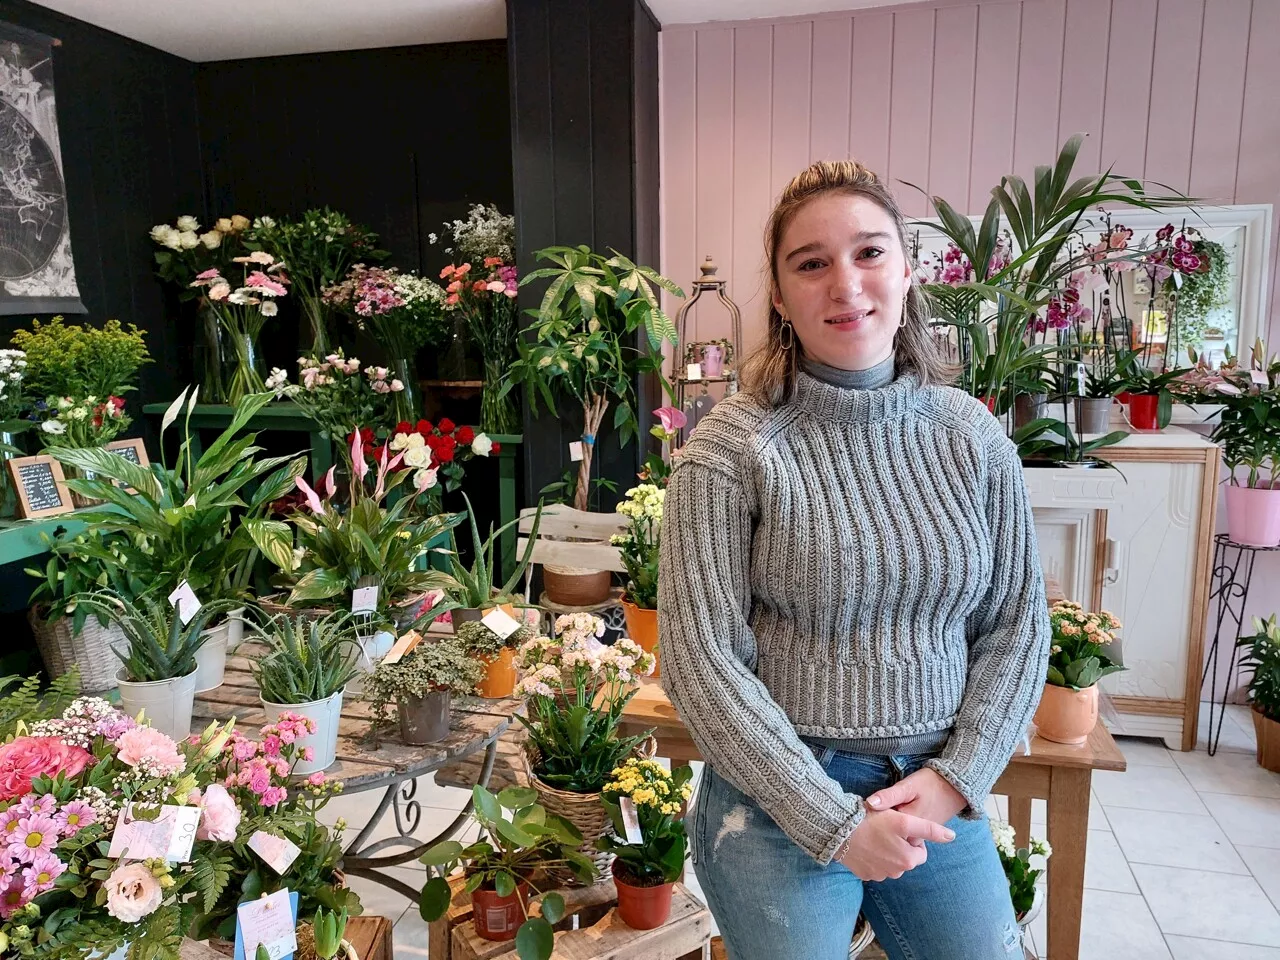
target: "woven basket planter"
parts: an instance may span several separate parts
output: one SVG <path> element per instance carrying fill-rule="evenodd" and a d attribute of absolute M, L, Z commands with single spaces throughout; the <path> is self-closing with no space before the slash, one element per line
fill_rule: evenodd
<path fill-rule="evenodd" d="M 63 617 L 51 623 L 46 620 L 37 608 L 30 608 L 28 616 L 37 647 L 51 678 L 66 674 L 73 667 L 78 668 L 82 690 L 86 695 L 113 689 L 116 685 L 116 672 L 122 665 L 112 648 L 126 649 L 128 640 L 115 622 L 103 627 L 93 615 L 87 618 L 80 634 L 73 634 L 72 617 Z"/>
<path fill-rule="evenodd" d="M 302 616 L 308 619 L 319 620 L 335 612 L 336 608 L 314 607 L 293 607 L 281 602 L 288 594 L 275 594 L 258 600 L 258 605 L 263 612 L 270 616 L 287 615 L 291 617 Z"/>

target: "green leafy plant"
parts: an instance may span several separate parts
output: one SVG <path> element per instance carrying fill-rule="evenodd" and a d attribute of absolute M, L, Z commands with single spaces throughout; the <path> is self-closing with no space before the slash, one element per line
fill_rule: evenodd
<path fill-rule="evenodd" d="M 669 772 L 656 761 L 630 758 L 612 772 L 613 779 L 602 790 L 602 799 L 614 827 L 616 837 L 602 837 L 600 849 L 615 853 L 625 873 L 624 880 L 635 886 L 648 886 L 674 882 L 679 878 L 683 869 L 688 843 L 683 821 L 679 818 L 692 793 L 692 770 L 687 764 Z M 620 839 L 628 836 L 621 806 L 624 797 L 634 806 L 641 836 L 639 843 Z"/>
<path fill-rule="evenodd" d="M 450 573 L 443 586 L 450 603 L 448 609 L 461 608 L 484 609 L 515 600 L 515 589 L 531 558 L 541 520 L 541 501 L 535 515 L 526 547 L 515 568 L 504 584 L 495 589 L 494 577 L 500 535 L 518 523 L 518 518 L 510 521 L 495 530 L 491 523 L 488 538 L 481 538 L 469 497 L 464 493 L 473 546 L 472 562 L 469 567 L 464 564 L 458 552 L 456 538 L 451 531 L 451 549 L 449 553 Z M 446 608 L 437 607 L 432 610 L 437 615 Z"/>
<path fill-rule="evenodd" d="M 474 657 L 494 657 L 504 649 L 516 649 L 522 644 L 533 637 L 533 631 L 526 626 L 520 627 L 504 639 L 480 621 L 470 621 L 455 624 L 455 633 L 467 654 Z"/>
<path fill-rule="evenodd" d="M 532 410 L 537 413 L 538 397 L 554 412 L 557 393 L 580 404 L 583 412 L 582 452 L 574 506 L 581 511 L 587 509 L 588 482 L 595 448 L 610 402 L 616 402 L 613 424 L 624 447 L 638 431 L 634 382 L 638 375 L 660 372 L 663 364 L 662 347 L 665 341 L 675 342 L 676 332 L 670 319 L 660 308 L 656 287 L 683 298 L 682 289 L 650 268 L 637 265 L 614 250 L 609 258 L 583 247 L 550 247 L 536 252 L 537 259 L 550 261 L 556 266 L 534 270 L 521 279 L 521 285 L 543 278 L 551 279 L 540 306 L 520 343 L 520 357 L 509 366 L 502 394 L 522 383 Z M 631 346 L 638 339 L 644 350 Z"/>
<path fill-rule="evenodd" d="M 1046 680 L 1049 684 L 1079 690 L 1094 686 L 1102 677 L 1126 669 L 1121 665 L 1113 662 L 1104 652 L 1114 640 L 1114 632 L 1123 626 L 1113 615 L 1105 611 L 1087 614 L 1079 604 L 1068 601 L 1059 601 L 1051 609 L 1052 644 Z"/>
<path fill-rule="evenodd" d="M 196 669 L 195 656 L 207 638 L 201 633 L 214 618 L 235 606 L 235 601 L 217 600 L 204 604 L 188 624 L 184 624 L 176 608 L 165 599 L 147 595 L 129 601 L 104 591 L 95 591 L 78 597 L 78 603 L 118 624 L 128 643 L 126 650 L 117 650 L 129 682 L 150 682 L 184 677 Z"/>
<path fill-rule="evenodd" d="M 1280 722 L 1280 626 L 1274 613 L 1267 620 L 1253 617 L 1254 635 L 1239 638 L 1236 645 L 1243 651 L 1240 664 L 1251 671 L 1249 686 L 1249 701 L 1265 718 Z"/>
<path fill-rule="evenodd" d="M 423 698 L 434 691 L 447 691 L 461 695 L 471 695 L 484 675 L 484 665 L 468 655 L 457 640 L 444 640 L 439 642 L 422 642 L 397 661 L 390 663 L 380 663 L 364 682 L 364 697 L 371 705 L 379 723 L 386 722 L 388 707 L 402 700 Z"/>
<path fill-rule="evenodd" d="M 1007 822 L 989 819 L 989 828 L 996 846 L 1007 880 L 1016 918 L 1022 919 L 1034 904 L 1037 881 L 1046 869 L 1045 860 L 1053 853 L 1048 841 L 1032 837 L 1026 848 L 1017 848 L 1015 830 Z"/>
<path fill-rule="evenodd" d="M 126 331 L 118 320 L 108 320 L 101 328 L 66 324 L 60 315 L 45 323 L 32 319 L 31 330 L 19 330 L 12 335 L 12 344 L 25 352 L 27 364 L 25 382 L 31 395 L 39 397 L 69 397 L 75 399 L 116 396 L 135 389 L 135 382 L 140 366 L 151 361 L 142 331 L 131 323 Z"/>
<path fill-rule="evenodd" d="M 1096 455 L 1096 451 L 1124 440 L 1129 435 L 1124 431 L 1116 431 L 1088 440 L 1081 440 L 1066 422 L 1065 400 L 1063 419 L 1049 418 L 1038 418 L 1015 430 L 1012 439 L 1018 450 L 1019 457 L 1025 461 L 1041 460 L 1072 463 L 1096 462 L 1099 466 L 1115 469 L 1114 464 Z"/>
<path fill-rule="evenodd" d="M 485 832 L 487 839 L 465 847 L 457 841 L 446 841 L 430 848 L 419 859 L 436 872 L 421 889 L 420 914 L 428 923 L 442 918 L 448 910 L 453 897 L 447 877 L 460 865 L 467 877 L 465 888 L 469 894 L 482 888 L 495 890 L 499 896 L 510 896 L 524 883 L 538 892 L 533 880 L 536 874 L 558 868 L 568 868 L 585 884 L 594 877 L 593 863 L 575 849 L 582 843 L 582 834 L 567 820 L 548 813 L 536 801 L 536 791 L 512 786 L 495 796 L 479 785 L 473 788 L 473 818 Z M 525 896 L 518 898 L 526 919 L 516 935 L 516 951 L 521 960 L 548 960 L 554 948 L 554 925 L 566 914 L 564 900 L 558 893 L 546 893 L 540 900 L 540 916 L 531 916 Z"/>
<path fill-rule="evenodd" d="M 343 910 L 335 912 L 319 907 L 316 912 L 312 922 L 314 942 L 317 956 L 326 960 L 332 960 L 345 943 L 344 938 L 348 920 L 347 912 Z"/>
<path fill-rule="evenodd" d="M 617 512 L 628 518 L 629 532 L 610 536 L 611 544 L 620 548 L 621 557 L 627 572 L 626 596 L 630 602 L 643 609 L 656 609 L 658 587 L 660 538 L 665 492 L 654 484 L 642 484 L 627 491 L 627 498 L 616 507 Z"/>
<path fill-rule="evenodd" d="M 298 615 L 280 614 L 259 622 L 258 633 L 269 649 L 260 659 L 250 661 L 250 667 L 264 700 L 279 704 L 302 704 L 326 699 L 342 690 L 358 671 L 360 648 L 356 624 L 349 612 L 339 611 L 319 619 Z"/>
<path fill-rule="evenodd" d="M 108 533 L 92 528 L 72 538 L 54 539 L 43 533 L 42 538 L 49 550 L 49 556 L 43 568 L 27 567 L 25 573 L 40 580 L 28 601 L 41 610 L 48 621 L 53 622 L 71 616 L 73 633 L 79 634 L 91 612 L 77 603 L 78 595 L 95 590 L 104 590 L 117 596 L 135 600 L 152 587 L 129 569 L 124 552 L 129 540 L 121 533 Z M 109 623 L 105 614 L 98 612 L 94 616 L 103 627 Z"/>
<path fill-rule="evenodd" d="M 1223 447 L 1223 463 L 1231 472 L 1231 484 L 1240 484 L 1234 472 L 1241 467 L 1247 468 L 1244 485 L 1251 488 L 1275 487 L 1280 479 L 1280 357 L 1266 358 L 1266 345 L 1259 339 L 1252 348 L 1248 370 L 1242 369 L 1234 359 L 1224 363 L 1216 377 L 1211 378 L 1209 400 L 1222 406 L 1218 422 L 1210 438 Z"/>

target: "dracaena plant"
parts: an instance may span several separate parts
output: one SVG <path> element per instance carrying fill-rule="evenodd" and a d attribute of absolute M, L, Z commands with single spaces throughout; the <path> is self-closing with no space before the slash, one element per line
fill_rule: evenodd
<path fill-rule="evenodd" d="M 114 544 L 124 566 L 136 577 L 166 595 L 185 579 L 202 601 L 245 595 L 259 542 L 272 560 L 292 554 L 292 543 L 267 535 L 280 524 L 265 519 L 269 504 L 283 495 L 306 468 L 306 456 L 258 457 L 263 449 L 256 445 L 257 433 L 242 433 L 251 418 L 273 397 L 269 394 L 250 395 L 238 405 L 231 423 L 199 457 L 189 421 L 199 392 L 184 390 L 162 417 L 159 461 L 145 468 L 107 450 L 60 448 L 50 451 L 59 462 L 94 473 L 95 478 L 68 481 L 77 493 L 107 502 L 115 509 L 90 511 L 81 515 L 87 524 L 105 534 L 123 534 Z M 174 462 L 170 467 L 164 453 L 164 434 L 181 416 L 183 438 Z"/>
<path fill-rule="evenodd" d="M 495 568 L 500 536 L 517 523 L 518 519 L 510 521 L 495 530 L 491 525 L 488 537 L 482 539 L 470 500 L 464 493 L 472 539 L 473 555 L 470 567 L 463 563 L 458 552 L 456 538 L 451 531 L 451 549 L 449 553 L 450 573 L 443 587 L 448 598 L 448 607 L 437 606 L 431 611 L 437 615 L 445 609 L 467 608 L 476 609 L 492 607 L 515 599 L 514 591 L 531 558 L 541 518 L 541 502 L 535 515 L 525 551 L 508 579 L 499 587 L 495 587 Z"/>
<path fill-rule="evenodd" d="M 426 882 L 420 896 L 420 913 L 429 923 L 442 918 L 448 910 L 453 896 L 447 878 L 460 865 L 465 873 L 468 894 L 482 888 L 495 890 L 499 896 L 511 896 L 522 883 L 539 892 L 532 879 L 555 869 L 569 869 L 585 884 L 594 877 L 593 863 L 575 848 L 582 843 L 582 835 L 569 821 L 549 813 L 536 802 L 537 793 L 529 788 L 510 787 L 495 796 L 480 785 L 474 786 L 472 818 L 481 826 L 488 838 L 465 847 L 457 841 L 445 841 L 430 848 L 419 859 L 437 873 Z M 548 960 L 554 948 L 553 925 L 565 916 L 564 899 L 557 893 L 543 893 L 540 917 L 530 917 L 525 894 L 518 899 L 526 918 L 516 935 L 516 951 L 521 960 Z"/>
<path fill-rule="evenodd" d="M 126 638 L 127 648 L 117 651 L 130 682 L 150 682 L 184 677 L 196 669 L 195 656 L 205 641 L 202 632 L 214 618 L 232 608 L 236 602 L 224 599 L 204 604 L 190 621 L 184 624 L 177 609 L 161 596 L 145 595 L 134 601 L 120 598 L 103 590 L 78 596 L 76 602 L 116 623 Z"/>
<path fill-rule="evenodd" d="M 258 632 L 268 647 L 268 652 L 249 665 L 265 701 L 280 704 L 301 704 L 327 699 L 343 689 L 358 670 L 360 649 L 356 626 L 351 614 L 345 611 L 339 611 L 319 619 L 298 615 L 280 614 L 259 623 Z"/>

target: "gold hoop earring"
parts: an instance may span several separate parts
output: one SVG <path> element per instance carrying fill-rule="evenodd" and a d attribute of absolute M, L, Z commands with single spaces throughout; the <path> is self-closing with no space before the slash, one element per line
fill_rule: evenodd
<path fill-rule="evenodd" d="M 794 331 L 791 322 L 784 317 L 779 330 L 779 337 L 783 350 L 791 350 L 794 345 Z"/>

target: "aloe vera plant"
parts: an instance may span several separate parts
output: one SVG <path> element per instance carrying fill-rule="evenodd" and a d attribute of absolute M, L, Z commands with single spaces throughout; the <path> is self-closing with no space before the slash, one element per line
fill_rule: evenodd
<path fill-rule="evenodd" d="M 541 501 L 539 504 L 524 552 L 508 580 L 495 592 L 494 585 L 495 563 L 500 535 L 518 522 L 518 517 L 496 529 L 491 525 L 488 537 L 482 540 L 469 497 L 464 492 L 473 545 L 473 559 L 470 568 L 463 564 L 458 554 L 456 538 L 451 531 L 451 549 L 450 554 L 451 578 L 445 589 L 454 607 L 473 608 L 489 607 L 515 599 L 514 590 L 530 561 L 541 518 Z"/>
<path fill-rule="evenodd" d="M 265 701 L 280 704 L 298 704 L 324 700 L 342 690 L 358 671 L 359 645 L 356 623 L 349 612 L 339 611 L 320 619 L 282 614 L 265 619 L 258 628 L 262 638 L 270 648 L 269 652 L 257 661 L 251 661 L 250 667 Z"/>
<path fill-rule="evenodd" d="M 236 601 L 223 599 L 204 604 L 190 621 L 184 625 L 177 609 L 161 597 L 146 595 L 131 601 L 104 591 L 95 591 L 76 596 L 76 602 L 118 624 L 128 642 L 127 650 L 116 650 L 130 682 L 152 682 L 183 677 L 196 670 L 195 656 L 205 641 L 202 632 L 214 618 L 237 606 Z"/>

